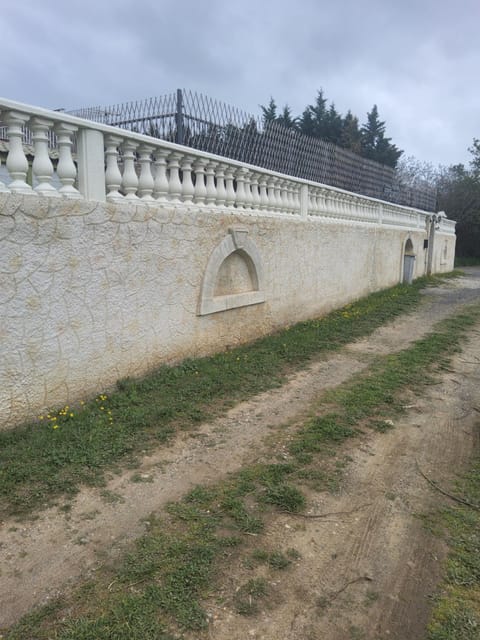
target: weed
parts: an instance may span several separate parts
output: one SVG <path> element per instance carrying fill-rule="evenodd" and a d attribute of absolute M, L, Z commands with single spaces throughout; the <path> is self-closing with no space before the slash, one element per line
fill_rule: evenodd
<path fill-rule="evenodd" d="M 272 485 L 267 488 L 262 499 L 267 503 L 272 504 L 287 512 L 296 513 L 304 508 L 306 500 L 302 493 L 295 487 L 285 483 Z"/>
<path fill-rule="evenodd" d="M 234 599 L 234 605 L 237 612 L 242 615 L 249 616 L 255 615 L 259 610 L 259 604 L 264 599 L 268 592 L 268 586 L 266 580 L 262 578 L 255 578 L 250 580 L 239 588 L 236 593 Z"/>

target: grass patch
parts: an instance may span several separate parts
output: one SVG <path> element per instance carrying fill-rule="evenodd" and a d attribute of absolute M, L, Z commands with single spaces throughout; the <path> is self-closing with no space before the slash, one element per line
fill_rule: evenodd
<path fill-rule="evenodd" d="M 434 379 L 457 350 L 464 334 L 480 317 L 480 305 L 438 324 L 435 331 L 403 351 L 380 359 L 367 371 L 328 394 L 325 400 L 326 416 L 316 415 L 298 430 L 290 442 L 292 460 L 252 465 L 209 487 L 197 486 L 181 500 L 170 505 L 161 521 L 153 516 L 148 519 L 148 532 L 135 543 L 131 552 L 111 567 L 98 572 L 97 577 L 65 603 L 59 602 L 51 610 L 41 610 L 24 619 L 4 637 L 9 640 L 31 637 L 41 640 L 54 637 L 58 640 L 125 640 L 140 638 L 169 640 L 186 630 L 201 633 L 208 623 L 202 603 L 214 590 L 219 570 L 230 572 L 230 566 L 244 554 L 248 559 L 244 567 L 262 564 L 262 572 L 288 570 L 292 560 L 299 557 L 295 550 L 282 551 L 266 548 L 262 535 L 266 515 L 274 516 L 277 510 L 297 513 L 307 504 L 301 488 L 312 480 L 326 483 L 326 478 L 318 476 L 318 467 L 339 448 L 344 440 L 355 436 L 359 427 L 403 407 L 402 398 L 406 391 L 419 390 Z M 478 624 L 480 565 L 480 514 L 467 509 L 453 509 L 443 512 L 443 523 L 449 524 L 450 540 L 456 549 L 449 563 L 444 599 L 440 599 L 428 640 L 472 639 L 479 636 L 467 635 Z M 254 615 L 269 602 L 268 580 L 264 576 L 254 578 L 237 587 L 230 597 L 234 610 L 243 615 Z M 466 479 L 461 492 L 472 502 L 480 504 L 480 463 Z M 451 625 L 457 635 L 444 635 Z"/>
<path fill-rule="evenodd" d="M 480 636 L 480 511 L 461 506 L 444 510 L 428 518 L 433 521 L 435 531 L 444 537 L 450 547 L 450 551 L 446 566 L 446 573 L 443 585 L 437 597 L 428 631 L 428 640 L 477 640 Z M 470 471 L 457 485 L 455 493 L 480 508 L 480 459 L 477 458 Z"/>
<path fill-rule="evenodd" d="M 105 483 L 105 470 L 116 465 L 135 466 L 135 459 L 146 451 L 169 440 L 178 428 L 191 428 L 200 422 L 214 417 L 231 405 L 251 395 L 281 384 L 292 370 L 300 367 L 319 354 L 334 350 L 355 339 L 369 334 L 377 327 L 405 312 L 413 309 L 420 299 L 420 291 L 427 283 L 440 281 L 435 279 L 420 279 L 410 286 L 401 285 L 371 295 L 332 313 L 321 319 L 301 323 L 247 345 L 209 357 L 186 361 L 176 366 L 163 366 L 142 380 L 123 380 L 118 383 L 118 389 L 110 394 L 101 394 L 92 400 L 77 407 L 66 406 L 44 414 L 34 423 L 0 434 L 0 515 L 24 514 L 44 505 L 51 504 L 57 497 L 75 494 L 81 484 L 99 486 Z"/>

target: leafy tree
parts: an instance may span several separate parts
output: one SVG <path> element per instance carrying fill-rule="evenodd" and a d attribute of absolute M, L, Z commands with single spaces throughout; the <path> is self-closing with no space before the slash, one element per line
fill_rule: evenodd
<path fill-rule="evenodd" d="M 469 150 L 474 155 L 470 163 L 470 170 L 462 164 L 454 165 L 442 171 L 438 181 L 438 208 L 445 211 L 449 217 L 457 221 L 456 231 L 457 235 L 457 247 L 456 252 L 458 256 L 480 258 L 480 141 L 474 138 L 473 145 Z"/>

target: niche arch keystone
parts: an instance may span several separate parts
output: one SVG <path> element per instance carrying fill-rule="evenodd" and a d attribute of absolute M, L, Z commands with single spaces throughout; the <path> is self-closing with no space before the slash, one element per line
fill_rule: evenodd
<path fill-rule="evenodd" d="M 265 299 L 263 281 L 263 269 L 260 254 L 254 242 L 248 238 L 248 230 L 243 228 L 229 228 L 228 233 L 212 252 L 205 271 L 202 286 L 198 311 L 198 315 L 206 315 L 240 307 L 263 303 Z"/>

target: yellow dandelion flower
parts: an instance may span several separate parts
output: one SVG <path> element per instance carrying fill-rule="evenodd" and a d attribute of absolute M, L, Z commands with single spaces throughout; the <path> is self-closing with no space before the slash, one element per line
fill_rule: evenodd
<path fill-rule="evenodd" d="M 72 417 L 74 416 L 74 413 L 71 412 L 70 414 L 69 412 L 69 416 Z"/>
<path fill-rule="evenodd" d="M 59 425 L 58 424 L 54 424 L 53 423 L 52 428 L 55 429 L 59 428 Z"/>

